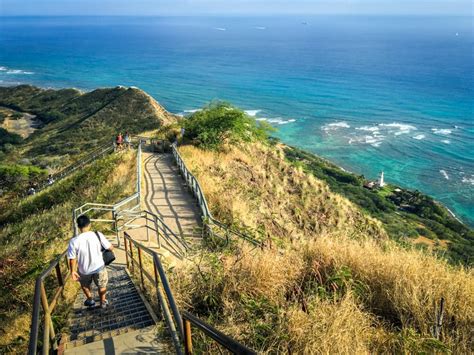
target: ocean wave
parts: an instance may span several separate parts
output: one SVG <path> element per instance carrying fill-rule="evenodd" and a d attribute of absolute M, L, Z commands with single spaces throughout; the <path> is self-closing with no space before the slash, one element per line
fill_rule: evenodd
<path fill-rule="evenodd" d="M 471 175 L 471 177 L 463 177 L 461 181 L 463 182 L 461 183 L 467 183 L 473 185 L 474 185 L 474 175 Z"/>
<path fill-rule="evenodd" d="M 446 144 L 450 144 L 452 142 L 450 140 L 446 139 L 445 140 L 441 140 L 442 143 Z"/>
<path fill-rule="evenodd" d="M 276 118 L 272 118 L 266 119 L 267 122 L 275 124 L 282 125 L 294 122 L 297 120 L 293 119 L 285 119 L 278 117 Z"/>
<path fill-rule="evenodd" d="M 419 134 L 415 136 L 413 136 L 413 139 L 420 140 L 424 139 L 426 136 L 423 134 Z"/>
<path fill-rule="evenodd" d="M 443 175 L 443 177 L 447 180 L 451 179 L 449 177 L 449 176 L 446 171 L 441 169 L 441 170 L 438 171 Z"/>
<path fill-rule="evenodd" d="M 366 136 L 358 137 L 350 137 L 348 143 L 350 144 L 355 143 L 364 144 L 368 144 L 374 147 L 378 147 L 383 143 L 385 136 L 381 135 L 374 136 L 372 135 L 364 135 Z"/>
<path fill-rule="evenodd" d="M 256 115 L 260 112 L 262 111 L 260 110 L 245 110 L 244 112 L 248 115 L 252 117 L 256 117 Z"/>
<path fill-rule="evenodd" d="M 443 135 L 448 135 L 452 133 L 452 130 L 450 129 L 443 129 L 437 128 L 433 128 L 431 129 L 434 134 Z"/>
<path fill-rule="evenodd" d="M 6 74 L 23 75 L 30 75 L 34 74 L 34 72 L 26 71 L 18 69 L 8 69 L 6 72 Z"/>
<path fill-rule="evenodd" d="M 6 67 L 2 66 L 0 66 L 0 71 L 5 71 L 8 69 Z"/>
<path fill-rule="evenodd" d="M 200 109 L 188 109 L 190 110 L 185 110 L 182 112 L 186 113 L 190 114 L 188 113 L 194 113 L 202 110 Z"/>
<path fill-rule="evenodd" d="M 361 127 L 357 127 L 356 130 L 367 131 L 371 132 L 375 132 L 379 131 L 379 127 L 375 126 L 363 126 Z"/>
<path fill-rule="evenodd" d="M 407 124 L 399 123 L 393 122 L 395 123 L 384 124 L 380 124 L 377 126 L 387 128 L 390 130 L 393 129 L 397 129 L 399 130 L 393 133 L 396 135 L 407 134 L 414 130 L 417 130 L 417 127 Z"/>
<path fill-rule="evenodd" d="M 330 131 L 337 130 L 341 128 L 350 128 L 350 126 L 347 122 L 343 121 L 339 121 L 341 122 L 336 122 L 327 124 L 321 127 L 322 130 L 326 131 Z"/>

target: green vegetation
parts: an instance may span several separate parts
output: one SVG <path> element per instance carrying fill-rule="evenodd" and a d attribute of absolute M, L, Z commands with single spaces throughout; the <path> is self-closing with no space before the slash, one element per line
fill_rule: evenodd
<path fill-rule="evenodd" d="M 34 166 L 28 165 L 11 164 L 11 165 L 0 164 L 0 190 L 5 191 L 20 191 L 24 192 L 30 182 L 34 181 L 38 182 L 44 180 L 47 175 L 47 171 L 43 169 Z"/>
<path fill-rule="evenodd" d="M 2 151 L 6 153 L 7 153 L 11 152 L 14 148 L 15 145 L 20 145 L 23 141 L 22 137 L 17 134 L 13 133 L 10 132 L 5 129 L 0 127 L 0 152 Z"/>
<path fill-rule="evenodd" d="M 388 185 L 382 189 L 368 190 L 362 186 L 366 182 L 365 177 L 346 172 L 335 165 L 312 154 L 296 148 L 287 147 L 285 151 L 286 158 L 297 166 L 301 166 L 304 170 L 327 183 L 333 191 L 342 195 L 361 208 L 373 217 L 381 221 L 391 237 L 402 242 L 409 238 L 416 238 L 421 236 L 433 240 L 434 245 L 438 244 L 438 251 L 447 257 L 453 262 L 461 262 L 470 266 L 474 261 L 474 231 L 454 218 L 446 209 L 431 198 L 418 191 L 412 191 Z M 447 241 L 447 250 L 439 244 L 439 240 Z"/>
<path fill-rule="evenodd" d="M 148 95 L 139 89 L 122 87 L 99 89 L 86 93 L 82 93 L 74 89 L 46 90 L 27 85 L 22 85 L 15 87 L 0 88 L 0 106 L 8 107 L 20 111 L 34 114 L 44 123 L 43 127 L 27 138 L 21 147 L 22 151 L 21 156 L 30 158 L 34 164 L 41 165 L 43 160 L 55 156 L 63 157 L 63 166 L 79 159 L 88 152 L 107 141 L 111 143 L 118 132 L 135 134 L 159 128 L 162 124 L 174 122 L 177 118 L 170 114 Z M 8 156 L 14 160 L 15 156 Z"/>
<path fill-rule="evenodd" d="M 210 149 L 217 149 L 221 148 L 226 144 L 233 144 L 240 142 L 262 141 L 267 139 L 269 132 L 271 132 L 271 126 L 263 122 L 258 122 L 244 112 L 225 102 L 215 102 L 194 113 L 190 117 L 183 121 L 185 132 L 184 138 L 191 141 L 196 145 Z"/>

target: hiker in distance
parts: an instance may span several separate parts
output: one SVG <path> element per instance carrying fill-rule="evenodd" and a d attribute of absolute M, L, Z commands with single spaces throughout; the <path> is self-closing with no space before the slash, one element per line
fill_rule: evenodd
<path fill-rule="evenodd" d="M 83 291 L 87 298 L 83 305 L 90 307 L 95 307 L 95 301 L 92 295 L 91 286 L 93 280 L 99 290 L 100 304 L 100 308 L 105 308 L 109 305 L 106 296 L 108 279 L 108 275 L 103 256 L 103 250 L 113 250 L 112 244 L 106 239 L 102 233 L 91 231 L 91 225 L 90 220 L 85 214 L 77 218 L 77 225 L 81 233 L 70 240 L 67 253 L 70 265 L 72 280 L 80 282 Z"/>

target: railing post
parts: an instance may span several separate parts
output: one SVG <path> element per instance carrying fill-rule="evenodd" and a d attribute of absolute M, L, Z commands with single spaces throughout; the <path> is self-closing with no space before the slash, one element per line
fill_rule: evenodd
<path fill-rule="evenodd" d="M 132 241 L 130 239 L 129 241 L 130 257 L 131 258 L 130 267 L 132 273 L 134 272 L 133 251 Z"/>
<path fill-rule="evenodd" d="M 185 353 L 186 355 L 190 355 L 193 353 L 192 344 L 192 339 L 191 324 L 189 320 L 185 318 L 184 319 L 184 325 L 185 349 Z"/>
<path fill-rule="evenodd" d="M 43 281 L 41 284 L 41 299 L 44 312 L 45 321 L 43 326 L 44 326 L 43 342 L 42 355 L 49 355 L 50 344 L 50 340 L 54 340 L 55 336 L 54 328 L 53 326 L 49 309 L 49 305 Z"/>
<path fill-rule="evenodd" d="M 149 235 L 148 220 L 148 215 L 149 214 L 145 213 L 146 227 L 146 232 L 147 242 L 149 242 Z"/>
<path fill-rule="evenodd" d="M 145 290 L 144 280 L 143 273 L 142 256 L 142 252 L 140 247 L 137 247 L 138 253 L 139 265 L 140 269 L 140 273 L 142 288 L 142 290 Z"/>
<path fill-rule="evenodd" d="M 129 262 L 128 249 L 127 245 L 127 241 L 125 237 L 125 234 L 124 236 L 124 243 L 125 251 L 126 261 L 127 269 L 130 269 Z"/>
<path fill-rule="evenodd" d="M 158 227 L 157 218 L 158 217 L 154 216 L 154 220 L 155 228 L 157 235 L 157 240 L 158 248 L 161 248 L 160 231 Z"/>

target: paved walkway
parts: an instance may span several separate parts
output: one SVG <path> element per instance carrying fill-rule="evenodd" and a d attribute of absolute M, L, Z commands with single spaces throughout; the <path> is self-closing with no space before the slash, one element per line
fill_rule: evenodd
<path fill-rule="evenodd" d="M 172 154 L 160 154 L 144 153 L 146 192 L 144 200 L 146 209 L 160 216 L 175 234 L 183 236 L 200 236 L 201 214 L 196 201 L 186 186 L 174 162 Z"/>

